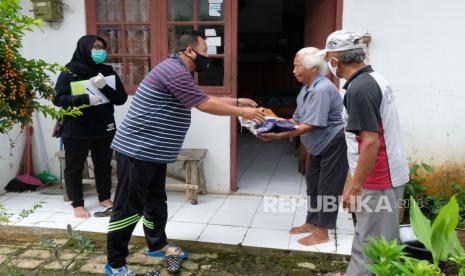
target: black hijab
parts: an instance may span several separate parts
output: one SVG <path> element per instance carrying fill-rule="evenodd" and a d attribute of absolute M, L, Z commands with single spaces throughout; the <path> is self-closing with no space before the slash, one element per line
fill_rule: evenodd
<path fill-rule="evenodd" d="M 105 76 L 114 74 L 113 68 L 109 65 L 101 64 L 96 64 L 93 60 L 91 56 L 91 52 L 94 44 L 96 40 L 101 40 L 106 48 L 107 44 L 106 41 L 102 38 L 94 35 L 85 35 L 78 40 L 76 49 L 70 62 L 66 66 L 72 73 L 77 75 L 79 78 L 88 79 L 95 76 L 99 73 L 101 73 Z"/>

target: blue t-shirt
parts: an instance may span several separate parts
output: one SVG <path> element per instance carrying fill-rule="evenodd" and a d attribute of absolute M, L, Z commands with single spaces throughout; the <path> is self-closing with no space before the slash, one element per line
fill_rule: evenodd
<path fill-rule="evenodd" d="M 176 56 L 171 56 L 159 64 L 147 74 L 139 86 L 133 98 L 128 112 L 116 133 L 111 146 L 115 151 L 136 159 L 146 161 L 158 163 L 168 163 L 176 161 L 191 122 L 191 109 L 209 99 L 207 96 L 194 81 L 192 74 L 187 70 L 183 62 Z"/>
<path fill-rule="evenodd" d="M 308 152 L 315 156 L 319 155 L 331 141 L 343 128 L 342 114 L 343 106 L 343 100 L 336 86 L 328 79 L 320 74 L 309 87 L 303 86 L 297 98 L 297 108 L 292 118 L 302 124 L 312 125 L 316 128 L 309 132 L 301 135 L 301 140 Z"/>

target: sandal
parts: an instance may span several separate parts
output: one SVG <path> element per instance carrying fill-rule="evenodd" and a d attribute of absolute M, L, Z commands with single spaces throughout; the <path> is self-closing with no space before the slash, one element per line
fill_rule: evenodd
<path fill-rule="evenodd" d="M 166 252 L 162 251 L 147 251 L 146 255 L 152 257 L 166 257 Z M 181 250 L 182 249 L 178 246 L 173 244 L 168 244 L 168 247 L 174 247 L 176 251 L 178 249 L 184 252 L 182 253 L 184 254 L 179 255 L 180 258 L 184 260 L 188 258 L 189 257 L 189 253 L 187 251 Z"/>
<path fill-rule="evenodd" d="M 106 210 L 97 212 L 94 213 L 94 217 L 108 217 L 112 215 L 112 207 L 107 208 Z"/>
<path fill-rule="evenodd" d="M 106 264 L 105 268 L 105 272 L 107 276 L 135 276 L 136 274 L 132 273 L 134 272 L 129 271 L 127 266 L 124 266 L 120 268 L 115 271 L 113 271 L 112 267 L 108 264 Z"/>
<path fill-rule="evenodd" d="M 146 276 L 159 276 L 161 275 L 160 271 L 156 270 L 151 270 L 153 271 L 149 271 L 144 274 Z"/>
<path fill-rule="evenodd" d="M 174 255 L 169 255 L 165 257 L 166 264 L 166 268 L 168 272 L 172 273 L 176 273 L 180 271 L 183 260 L 180 255 L 181 251 L 181 250 L 178 246 L 175 251 L 177 253 Z"/>

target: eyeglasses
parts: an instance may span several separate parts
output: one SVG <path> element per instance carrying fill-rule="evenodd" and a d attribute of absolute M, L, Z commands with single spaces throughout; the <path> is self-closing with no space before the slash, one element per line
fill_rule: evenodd
<path fill-rule="evenodd" d="M 106 47 L 103 45 L 94 45 L 92 49 L 99 50 L 106 50 Z"/>

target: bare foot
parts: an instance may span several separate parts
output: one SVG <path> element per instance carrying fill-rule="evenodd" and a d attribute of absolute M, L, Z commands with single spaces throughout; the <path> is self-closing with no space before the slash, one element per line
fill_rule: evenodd
<path fill-rule="evenodd" d="M 316 231 L 318 229 L 315 225 L 307 223 L 304 224 L 300 226 L 291 228 L 289 231 L 290 234 L 295 234 L 308 233 Z"/>
<path fill-rule="evenodd" d="M 74 208 L 74 214 L 76 218 L 90 218 L 91 215 L 90 214 L 84 207 L 78 207 Z"/>
<path fill-rule="evenodd" d="M 113 207 L 113 202 L 109 199 L 99 202 L 99 205 L 106 208 L 110 208 Z"/>
<path fill-rule="evenodd" d="M 310 235 L 306 237 L 302 238 L 298 240 L 298 243 L 303 245 L 308 246 L 324 243 L 329 241 L 328 231 L 325 229 L 318 229 L 318 230 L 314 232 Z"/>

